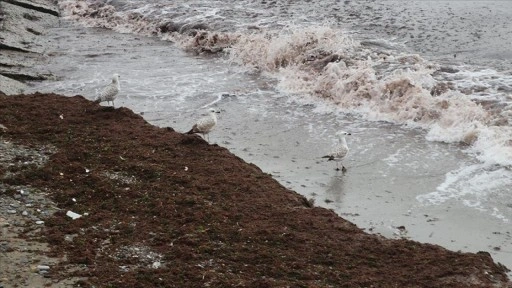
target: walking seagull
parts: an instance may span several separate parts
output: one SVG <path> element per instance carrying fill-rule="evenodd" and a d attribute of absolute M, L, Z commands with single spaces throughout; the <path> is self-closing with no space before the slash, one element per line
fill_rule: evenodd
<path fill-rule="evenodd" d="M 322 157 L 323 158 L 328 158 L 328 161 L 336 161 L 337 166 L 335 170 L 339 171 L 339 164 L 347 155 L 349 151 L 345 137 L 345 135 L 352 135 L 349 133 L 344 131 L 340 131 L 335 134 L 338 138 L 339 142 L 334 146 L 332 151 L 331 153 L 327 155 Z M 341 169 L 344 173 L 347 169 L 341 163 L 342 169 Z"/>
<path fill-rule="evenodd" d="M 208 135 L 209 133 L 214 127 L 217 123 L 217 119 L 216 114 L 221 112 L 216 110 L 217 109 L 210 108 L 209 111 L 209 115 L 202 118 L 197 121 L 193 126 L 191 130 L 186 133 L 187 134 L 201 133 L 204 139 L 205 135 L 208 137 L 207 141 L 209 142 L 209 137 Z"/>
<path fill-rule="evenodd" d="M 99 103 L 107 101 L 107 105 L 111 101 L 112 101 L 112 105 L 115 109 L 114 105 L 114 101 L 116 98 L 120 90 L 120 83 L 119 78 L 121 77 L 117 74 L 113 74 L 112 81 L 109 85 L 107 85 L 97 97 L 95 101 L 97 103 Z"/>

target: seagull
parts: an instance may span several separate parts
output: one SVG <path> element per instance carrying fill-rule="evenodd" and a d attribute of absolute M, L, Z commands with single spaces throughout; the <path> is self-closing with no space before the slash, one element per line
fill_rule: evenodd
<path fill-rule="evenodd" d="M 217 120 L 216 113 L 220 113 L 221 112 L 213 108 L 209 108 L 209 115 L 202 118 L 197 121 L 193 126 L 191 130 L 186 133 L 186 134 L 190 134 L 199 133 L 203 135 L 203 138 L 208 135 L 208 141 L 209 143 L 209 138 L 208 133 L 213 129 L 217 122 Z"/>
<path fill-rule="evenodd" d="M 114 101 L 116 98 L 120 90 L 120 83 L 119 78 L 121 77 L 117 74 L 113 74 L 112 81 L 109 85 L 107 85 L 97 97 L 95 101 L 97 103 L 105 102 L 106 100 L 109 105 L 110 100 L 111 102 L 112 100 L 112 105 L 114 108 Z"/>
<path fill-rule="evenodd" d="M 335 134 L 338 138 L 339 142 L 334 146 L 332 151 L 331 153 L 327 155 L 322 157 L 323 158 L 328 158 L 328 161 L 336 161 L 337 166 L 335 170 L 339 171 L 339 163 L 345 158 L 349 151 L 345 137 L 345 135 L 352 135 L 349 133 L 344 131 L 340 131 Z M 341 169 L 344 173 L 347 169 L 341 163 L 342 169 Z"/>

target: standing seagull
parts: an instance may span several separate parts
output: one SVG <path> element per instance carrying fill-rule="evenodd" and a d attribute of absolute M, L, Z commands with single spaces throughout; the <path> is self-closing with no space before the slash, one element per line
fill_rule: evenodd
<path fill-rule="evenodd" d="M 202 118 L 197 121 L 193 126 L 191 130 L 186 133 L 186 134 L 190 134 L 199 133 L 203 135 L 203 139 L 207 135 L 208 137 L 207 141 L 209 142 L 209 138 L 208 134 L 214 127 L 217 123 L 217 119 L 216 114 L 221 112 L 211 108 L 210 107 L 209 111 L 209 115 Z"/>
<path fill-rule="evenodd" d="M 321 157 L 324 158 L 328 158 L 328 161 L 332 161 L 332 160 L 336 161 L 337 166 L 335 170 L 339 171 L 339 163 L 345 158 L 349 151 L 345 137 L 345 135 L 352 135 L 349 133 L 344 131 L 340 131 L 336 133 L 336 137 L 337 136 L 339 141 L 333 148 L 332 152 L 328 155 Z M 341 164 L 342 168 L 342 171 L 345 172 L 346 168 Z"/>
<path fill-rule="evenodd" d="M 117 74 L 113 74 L 112 81 L 109 85 L 106 86 L 103 90 L 97 97 L 95 101 L 97 103 L 99 103 L 107 101 L 107 105 L 111 101 L 112 101 L 112 105 L 115 109 L 114 105 L 114 101 L 116 98 L 120 90 L 120 83 L 119 78 L 121 77 Z"/>

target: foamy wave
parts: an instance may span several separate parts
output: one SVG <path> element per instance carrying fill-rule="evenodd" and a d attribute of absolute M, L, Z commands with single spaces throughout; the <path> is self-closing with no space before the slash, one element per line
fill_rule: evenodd
<path fill-rule="evenodd" d="M 480 130 L 479 136 L 473 145 L 473 149 L 478 155 L 478 159 L 493 164 L 512 166 L 512 127 L 508 126 L 493 126 L 489 127 L 485 127 Z"/>
<path fill-rule="evenodd" d="M 104 3 L 104 1 L 81 1 L 67 0 L 65 1 L 60 1 L 59 5 L 64 14 L 67 19 L 75 20 L 88 27 L 98 27 L 110 29 L 122 33 L 136 33 L 144 35 L 153 35 L 156 33 L 157 29 L 156 23 L 150 21 L 143 15 L 137 12 L 121 13 L 117 11 L 114 6 Z"/>
<path fill-rule="evenodd" d="M 281 91 L 292 94 L 307 94 L 334 102 L 344 111 L 363 115 L 370 120 L 387 121 L 427 129 L 427 140 L 451 143 L 465 143 L 472 146 L 479 159 L 486 162 L 512 166 L 512 132 L 503 109 L 491 110 L 460 91 L 455 90 L 453 83 L 436 80 L 433 75 L 439 73 L 440 67 L 416 55 L 394 55 L 388 52 L 381 52 L 365 49 L 340 32 L 326 27 L 317 27 L 310 29 L 291 29 L 274 33 L 270 31 L 242 36 L 229 50 L 232 62 L 269 74 L 280 80 L 278 86 Z"/>
<path fill-rule="evenodd" d="M 252 67 L 259 70 L 266 71 L 274 71 L 284 67 L 295 66 L 309 70 L 322 70 L 329 62 L 338 61 L 343 58 L 344 54 L 355 49 L 358 45 L 348 37 L 337 34 L 341 32 L 325 27 L 318 27 L 310 29 L 304 29 L 300 27 L 289 27 L 289 28 L 277 31 L 265 31 L 257 33 L 241 35 L 236 43 L 234 43 L 230 50 L 230 59 L 235 63 Z"/>
<path fill-rule="evenodd" d="M 205 24 L 205 20 L 219 20 L 216 10 L 191 8 L 181 3 L 179 16 L 168 18 L 167 5 L 158 9 L 144 7 L 121 12 L 103 1 L 66 0 L 59 2 L 66 17 L 79 21 L 88 26 L 108 28 L 118 32 L 157 36 L 162 39 L 172 41 L 184 49 L 198 53 L 213 53 L 226 52 L 231 63 L 264 73 L 279 80 L 277 88 L 286 93 L 312 96 L 335 103 L 344 111 L 362 115 L 370 120 L 386 121 L 422 128 L 427 131 L 427 140 L 454 143 L 461 142 L 470 145 L 481 161 L 512 166 L 512 130 L 508 120 L 512 114 L 512 105 L 507 106 L 497 97 L 488 97 L 495 89 L 484 84 L 490 79 L 495 79 L 493 72 L 484 71 L 479 74 L 453 70 L 446 73 L 437 64 L 427 61 L 418 55 L 401 54 L 382 45 L 373 47 L 363 46 L 337 29 L 321 26 L 306 28 L 299 26 L 288 26 L 279 30 L 256 29 L 251 32 L 219 32 L 208 25 L 215 25 L 215 21 Z M 473 85 L 470 76 L 479 80 Z M 182 15 L 183 11 L 193 13 L 189 15 Z"/>
<path fill-rule="evenodd" d="M 416 199 L 420 202 L 427 205 L 438 205 L 451 200 L 458 200 L 465 205 L 483 211 L 491 212 L 491 215 L 508 223 L 508 219 L 503 216 L 495 206 L 501 204 L 504 199 L 494 199 L 494 196 L 507 198 L 508 194 L 506 192 L 512 183 L 511 171 L 507 168 L 481 163 L 463 167 L 447 174 L 444 182 L 433 192 L 417 196 Z"/>
<path fill-rule="evenodd" d="M 175 33 L 164 35 L 162 37 L 163 40 L 170 40 L 175 42 L 182 48 L 187 51 L 192 52 L 199 54 L 208 53 L 216 53 L 223 52 L 227 48 L 237 41 L 239 36 L 235 33 L 222 33 L 207 31 L 196 31 L 192 36 Z"/>
<path fill-rule="evenodd" d="M 201 17 L 191 17 L 174 21 L 153 15 L 154 9 L 145 7 L 127 11 L 117 11 L 115 7 L 106 3 L 105 1 L 76 1 L 66 0 L 60 2 L 60 8 L 64 12 L 65 18 L 77 21 L 83 25 L 89 27 L 97 27 L 109 29 L 121 33 L 133 33 L 148 36 L 156 36 L 163 40 L 175 42 L 180 47 L 188 51 L 198 53 L 216 53 L 221 52 L 238 40 L 239 35 L 236 33 L 223 33 L 211 31 L 208 25 L 206 25 Z M 208 17 L 210 12 L 206 12 L 204 17 Z"/>

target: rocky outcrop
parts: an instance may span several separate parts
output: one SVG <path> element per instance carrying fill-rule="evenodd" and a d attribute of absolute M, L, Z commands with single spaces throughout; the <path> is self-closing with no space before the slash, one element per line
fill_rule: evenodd
<path fill-rule="evenodd" d="M 35 72 L 32 68 L 35 66 L 44 64 L 47 60 L 46 53 L 52 44 L 45 36 L 49 27 L 58 25 L 59 17 L 59 12 L 57 2 L 50 0 L 2 0 L 0 3 L 0 77 L 0 93 L 9 95 L 22 93 L 25 88 L 24 81 L 33 80 L 43 80 L 53 77 L 49 72 Z"/>
<path fill-rule="evenodd" d="M 25 87 L 25 84 L 7 77 L 0 75 L 0 94 L 13 95 L 20 94 L 24 91 Z"/>

